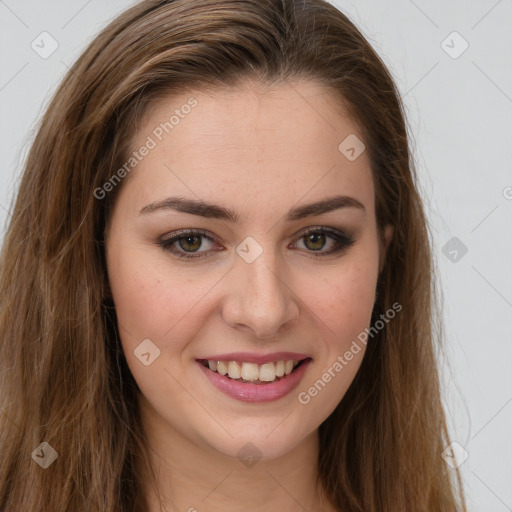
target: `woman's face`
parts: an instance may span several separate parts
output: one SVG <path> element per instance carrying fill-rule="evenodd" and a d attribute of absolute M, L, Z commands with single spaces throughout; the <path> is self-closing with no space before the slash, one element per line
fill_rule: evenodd
<path fill-rule="evenodd" d="M 194 92 L 159 100 L 148 113 L 132 141 L 135 153 L 126 167 L 129 173 L 119 192 L 107 233 L 108 272 L 126 360 L 142 393 L 141 403 L 152 423 L 199 446 L 235 457 L 243 446 L 271 458 L 287 453 L 316 430 L 340 402 L 361 364 L 366 346 L 358 340 L 358 352 L 353 342 L 369 326 L 383 250 L 379 251 L 372 177 L 367 153 L 355 137 L 363 138 L 356 126 L 336 110 L 333 99 L 325 89 L 313 82 L 296 82 L 268 88 L 253 83 L 248 89 L 218 89 L 214 93 Z M 331 208 L 306 207 L 333 198 Z M 290 373 L 291 361 L 303 361 Z"/>

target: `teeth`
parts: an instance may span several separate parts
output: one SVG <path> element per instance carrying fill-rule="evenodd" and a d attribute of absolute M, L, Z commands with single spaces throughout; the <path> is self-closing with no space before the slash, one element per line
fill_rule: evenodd
<path fill-rule="evenodd" d="M 227 366 L 224 362 L 220 361 L 218 361 L 217 363 L 216 361 L 217 369 L 216 371 L 221 375 L 226 375 L 228 372 Z M 210 361 L 207 362 L 210 363 Z"/>
<path fill-rule="evenodd" d="M 259 373 L 259 380 L 269 382 L 274 381 L 276 377 L 275 366 L 273 362 L 262 364 Z"/>
<path fill-rule="evenodd" d="M 235 361 L 220 361 L 208 360 L 207 365 L 211 371 L 215 371 L 221 375 L 226 375 L 230 378 L 236 380 L 242 380 L 250 382 L 258 381 L 263 382 L 272 382 L 279 378 L 291 373 L 294 367 L 298 365 L 300 361 L 296 360 L 281 361 L 271 362 L 260 365 L 253 363 L 243 362 L 241 364 Z M 203 364 L 206 366 L 206 362 Z"/>
<path fill-rule="evenodd" d="M 241 377 L 241 368 L 239 364 L 234 361 L 230 361 L 228 364 L 228 376 L 233 379 L 237 379 Z"/>
<path fill-rule="evenodd" d="M 259 369 L 258 364 L 252 363 L 243 363 L 241 367 L 241 377 L 245 380 L 250 381 L 254 381 L 259 379 L 260 373 Z M 238 366 L 240 366 L 236 363 L 233 363 Z"/>

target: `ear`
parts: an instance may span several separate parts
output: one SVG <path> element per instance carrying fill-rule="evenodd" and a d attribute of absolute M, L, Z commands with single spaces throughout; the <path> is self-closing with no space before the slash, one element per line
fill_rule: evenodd
<path fill-rule="evenodd" d="M 394 225 L 389 224 L 384 227 L 383 241 L 383 245 L 381 244 L 379 267 L 379 274 L 381 273 L 384 267 L 385 260 L 388 248 L 390 244 L 393 237 L 394 231 Z"/>

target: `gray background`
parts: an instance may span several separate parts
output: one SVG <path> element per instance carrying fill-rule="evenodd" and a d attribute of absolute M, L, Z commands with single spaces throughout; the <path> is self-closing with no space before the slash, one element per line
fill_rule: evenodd
<path fill-rule="evenodd" d="M 333 2 L 359 27 L 390 68 L 403 96 L 411 129 L 411 141 L 435 241 L 435 250 L 443 295 L 446 332 L 446 356 L 442 358 L 444 399 L 449 417 L 452 439 L 467 451 L 468 457 L 461 465 L 471 512 L 499 512 L 512 511 L 512 316 L 512 69 L 510 57 L 512 46 L 512 0 L 455 1 L 397 0 L 383 2 L 376 0 L 338 0 Z M 64 1 L 0 0 L 0 155 L 0 238 L 5 231 L 11 199 L 34 128 L 59 80 L 92 37 L 119 12 L 135 2 L 130 1 L 68 0 Z M 30 45 L 45 30 L 59 43 L 56 52 L 43 60 Z M 458 56 L 466 40 L 469 48 Z M 456 30 L 463 39 L 451 35 Z"/>

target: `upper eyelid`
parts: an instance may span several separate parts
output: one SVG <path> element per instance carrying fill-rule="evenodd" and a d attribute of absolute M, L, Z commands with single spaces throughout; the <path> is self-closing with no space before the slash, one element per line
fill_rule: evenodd
<path fill-rule="evenodd" d="M 202 236 L 210 238 L 214 240 L 217 238 L 214 235 L 207 231 L 202 229 L 196 228 L 188 228 L 184 229 L 180 229 L 174 232 L 171 232 L 161 236 L 160 239 L 163 241 L 167 241 L 174 238 L 178 238 L 187 236 L 192 234 L 193 235 L 198 234 Z"/>
<path fill-rule="evenodd" d="M 162 236 L 161 241 L 168 241 L 174 238 L 184 237 L 188 235 L 194 235 L 198 234 L 217 242 L 220 238 L 208 231 L 201 228 L 185 228 Z M 294 236 L 299 238 L 311 232 L 323 232 L 343 236 L 350 238 L 351 234 L 342 229 L 325 226 L 317 225 L 304 228 L 294 235 Z"/>

